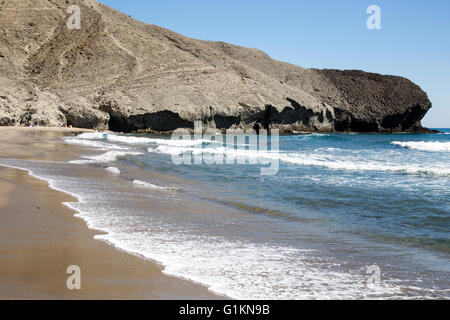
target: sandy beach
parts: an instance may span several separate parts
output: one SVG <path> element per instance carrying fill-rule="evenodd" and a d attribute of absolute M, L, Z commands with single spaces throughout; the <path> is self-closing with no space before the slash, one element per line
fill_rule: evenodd
<path fill-rule="evenodd" d="M 30 176 L 27 172 L 0 166 L 0 299 L 213 299 L 222 298 L 213 294 L 204 287 L 181 279 L 164 275 L 160 266 L 148 260 L 123 252 L 104 242 L 93 239 L 98 232 L 89 229 L 84 221 L 74 216 L 75 212 L 61 203 L 76 200 L 61 192 L 50 189 L 47 183 Z M 2 127 L 0 131 L 0 158 L 55 161 L 66 161 L 80 153 L 80 148 L 61 143 L 59 138 L 63 135 L 68 135 L 87 130 L 63 128 L 18 128 Z M 69 265 L 78 265 L 81 270 L 81 290 L 67 290 L 66 281 L 69 276 L 65 271 Z"/>

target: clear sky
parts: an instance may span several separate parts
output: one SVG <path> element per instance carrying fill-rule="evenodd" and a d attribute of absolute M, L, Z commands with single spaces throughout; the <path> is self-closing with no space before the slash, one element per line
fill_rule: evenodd
<path fill-rule="evenodd" d="M 125 13 L 140 21 L 161 26 L 190 37 L 205 40 L 223 41 L 243 46 L 261 49 L 275 59 L 292 63 L 304 67 L 348 69 L 360 69 L 371 72 L 404 76 L 417 84 L 428 93 L 434 106 L 422 123 L 426 126 L 436 128 L 450 128 L 450 0 L 340 0 L 221 0 L 101 0 L 101 2 Z M 381 9 L 381 30 L 368 30 L 366 22 L 369 15 L 365 12 L 369 5 L 378 5 Z"/>

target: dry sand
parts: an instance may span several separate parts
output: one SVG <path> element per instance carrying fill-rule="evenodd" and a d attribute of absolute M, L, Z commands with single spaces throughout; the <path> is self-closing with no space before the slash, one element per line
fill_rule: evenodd
<path fill-rule="evenodd" d="M 98 232 L 89 229 L 83 220 L 73 217 L 75 213 L 61 203 L 76 200 L 66 194 L 50 189 L 47 183 L 32 177 L 26 172 L 14 169 L 0 167 L 0 299 L 214 299 L 221 298 L 208 291 L 205 287 L 177 278 L 164 275 L 160 266 L 148 260 L 123 252 L 104 242 L 92 239 Z M 54 161 L 64 161 L 82 151 L 76 147 L 60 143 L 59 138 L 63 135 L 72 134 L 79 129 L 54 128 L 0 128 L 0 157 Z M 81 290 L 67 290 L 66 281 L 69 276 L 65 271 L 69 265 L 78 265 L 81 269 Z"/>

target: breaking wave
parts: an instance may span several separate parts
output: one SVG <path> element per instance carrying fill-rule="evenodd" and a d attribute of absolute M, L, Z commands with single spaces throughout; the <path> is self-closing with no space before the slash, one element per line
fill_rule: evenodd
<path fill-rule="evenodd" d="M 94 132 L 96 133 L 85 133 L 77 136 L 69 141 L 73 143 L 77 141 L 81 144 L 89 145 L 89 142 L 85 141 L 91 141 L 98 142 L 95 140 L 101 140 L 106 142 L 119 143 L 130 145 L 142 145 L 155 144 L 159 145 L 182 146 L 191 146 L 200 145 L 204 143 L 210 143 L 215 141 L 206 140 L 202 139 L 193 140 L 189 139 L 183 140 L 159 139 L 155 138 L 140 137 L 124 135 L 119 135 L 107 133 Z"/>
<path fill-rule="evenodd" d="M 174 191 L 178 190 L 177 188 L 169 187 L 164 187 L 160 186 L 147 182 L 139 180 L 137 180 L 137 179 L 133 181 L 133 184 L 137 186 L 155 190 L 169 190 Z"/>
<path fill-rule="evenodd" d="M 397 173 L 421 175 L 442 176 L 450 176 L 450 167 L 412 165 L 410 164 L 383 162 L 361 158 L 348 157 L 340 155 L 339 156 L 313 153 L 298 153 L 281 152 L 279 153 L 266 151 L 248 150 L 237 150 L 224 147 L 216 148 L 202 148 L 182 147 L 160 146 L 154 149 L 149 149 L 149 152 L 153 152 L 171 155 L 178 155 L 190 152 L 195 155 L 202 154 L 222 155 L 228 157 L 242 157 L 248 159 L 248 162 L 255 161 L 265 162 L 269 161 L 278 160 L 285 163 L 306 166 L 322 167 L 333 170 L 358 171 L 392 172 Z M 343 151 L 338 149 L 333 149 L 333 153 L 337 151 Z"/>
<path fill-rule="evenodd" d="M 107 168 L 106 169 L 106 170 L 114 174 L 119 174 L 121 173 L 120 169 L 119 169 L 116 167 L 109 167 Z"/>
<path fill-rule="evenodd" d="M 103 163 L 107 163 L 116 161 L 118 158 L 123 157 L 129 155 L 139 155 L 143 154 L 139 152 L 127 151 L 108 151 L 108 152 L 98 155 L 92 155 L 82 156 L 86 158 L 87 159 L 69 161 L 71 162 L 69 163 L 80 164 L 86 164 Z"/>
<path fill-rule="evenodd" d="M 405 142 L 395 141 L 391 144 L 395 145 L 410 149 L 422 151 L 439 152 L 450 152 L 450 142 L 437 142 L 411 141 Z"/>

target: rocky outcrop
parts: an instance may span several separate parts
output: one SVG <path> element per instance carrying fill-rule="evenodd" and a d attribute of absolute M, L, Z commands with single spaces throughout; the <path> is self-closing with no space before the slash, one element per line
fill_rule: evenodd
<path fill-rule="evenodd" d="M 82 10 L 81 30 L 69 30 L 66 26 L 66 8 L 74 2 L 67 0 L 0 0 L 0 125 L 20 125 L 30 120 L 46 126 L 67 125 L 101 130 L 108 129 L 127 132 L 138 130 L 170 131 L 180 127 L 192 128 L 195 121 L 201 120 L 207 127 L 222 129 L 237 128 L 279 128 L 285 132 L 308 131 L 411 132 L 424 130 L 419 123 L 431 106 L 426 93 L 405 78 L 352 71 L 306 69 L 274 60 L 259 50 L 239 47 L 225 43 L 195 40 L 156 26 L 144 24 L 93 0 L 79 0 L 75 2 Z"/>
<path fill-rule="evenodd" d="M 419 131 L 423 130 L 420 122 L 431 106 L 428 96 L 416 85 L 403 77 L 387 76 L 359 71 L 319 70 L 333 85 L 339 91 L 339 96 L 332 97 L 321 95 L 319 91 L 316 96 L 331 105 L 335 106 L 335 131 L 374 132 L 392 132 Z"/>

